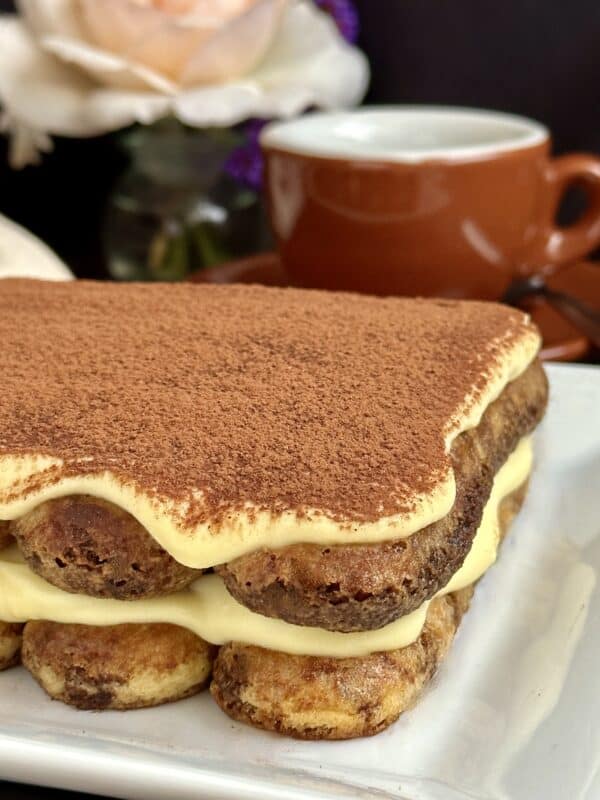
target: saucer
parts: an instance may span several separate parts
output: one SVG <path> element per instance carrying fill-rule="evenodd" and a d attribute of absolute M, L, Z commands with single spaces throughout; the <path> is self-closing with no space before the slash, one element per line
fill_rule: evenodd
<path fill-rule="evenodd" d="M 581 359 L 588 355 L 592 348 L 591 342 L 571 323 L 541 298 L 536 298 L 527 309 L 543 334 L 543 348 L 541 354 L 542 359 L 554 361 L 573 361 Z M 600 262 L 581 261 L 569 266 L 547 278 L 546 282 L 549 288 L 571 295 L 595 309 L 600 309 Z"/>
<path fill-rule="evenodd" d="M 535 298 L 527 309 L 542 332 L 543 338 L 542 359 L 548 361 L 575 361 L 583 358 L 591 351 L 591 344 L 585 336 L 541 298 Z M 256 283 L 271 286 L 290 286 L 291 282 L 287 275 L 278 255 L 274 252 L 267 252 L 200 271 L 189 277 L 193 282 L 224 283 Z M 551 288 L 574 296 L 594 308 L 600 308 L 600 262 L 582 261 L 567 267 L 548 278 L 547 283 Z"/>
<path fill-rule="evenodd" d="M 283 287 L 292 285 L 277 253 L 273 252 L 264 252 L 241 259 L 221 264 L 217 266 L 199 270 L 188 277 L 192 282 L 224 284 L 231 283 L 252 283 L 270 286 Z"/>

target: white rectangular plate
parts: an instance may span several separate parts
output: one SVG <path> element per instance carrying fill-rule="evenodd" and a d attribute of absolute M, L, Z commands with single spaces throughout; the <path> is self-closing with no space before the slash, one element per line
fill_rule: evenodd
<path fill-rule="evenodd" d="M 0 777 L 140 800 L 192 798 L 281 799 L 391 797 L 409 800 L 596 800 L 600 795 L 600 595 L 596 579 L 600 564 L 600 368 L 550 366 L 551 396 L 550 409 L 537 437 L 535 469 L 528 498 L 497 563 L 481 583 L 448 658 L 423 700 L 388 730 L 373 738 L 347 742 L 296 742 L 234 723 L 219 711 L 208 694 L 158 709 L 120 713 L 79 712 L 48 699 L 22 668 L 0 675 Z"/>

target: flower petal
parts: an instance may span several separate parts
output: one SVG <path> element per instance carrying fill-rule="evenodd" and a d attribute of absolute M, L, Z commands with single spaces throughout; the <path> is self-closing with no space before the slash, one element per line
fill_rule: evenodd
<path fill-rule="evenodd" d="M 40 40 L 42 47 L 65 62 L 74 64 L 81 68 L 92 78 L 104 85 L 129 90 L 143 90 L 149 88 L 162 93 L 172 93 L 176 90 L 174 84 L 158 73 L 140 64 L 132 63 L 119 55 L 100 50 L 84 42 L 63 37 L 49 36 L 43 36 Z"/>
<path fill-rule="evenodd" d="M 331 18 L 304 0 L 295 0 L 285 13 L 275 42 L 258 68 L 243 79 L 220 86 L 213 86 L 184 90 L 174 98 L 174 111 L 180 120 L 195 127 L 235 124 L 251 116 L 266 117 L 285 117 L 297 114 L 309 106 L 342 107 L 358 103 L 366 91 L 369 75 L 368 63 L 361 52 L 344 41 Z"/>
<path fill-rule="evenodd" d="M 83 34 L 82 28 L 79 23 L 79 18 L 76 12 L 76 0 L 17 0 L 16 4 L 28 27 L 36 36 L 49 35 L 57 35 L 77 38 L 81 38 Z"/>
<path fill-rule="evenodd" d="M 82 73 L 67 66 L 41 49 L 25 26 L 17 17 L 0 18 L 0 100 L 8 113 L 9 125 L 11 120 L 36 131 L 76 137 L 97 135 L 139 121 L 147 124 L 169 113 L 172 101 L 167 96 L 151 92 L 129 92 L 100 88 Z"/>
<path fill-rule="evenodd" d="M 91 131 L 84 135 L 93 135 L 118 129 L 135 122 L 148 125 L 172 113 L 172 98 L 163 94 L 147 92 L 124 91 L 118 89 L 100 88 L 89 93 L 85 102 L 85 113 L 87 119 L 96 123 L 102 129 L 95 131 Z"/>
<path fill-rule="evenodd" d="M 33 128 L 65 133 L 79 135 L 78 126 L 70 124 L 72 99 L 81 96 L 92 87 L 87 79 L 43 52 L 23 23 L 16 17 L 0 18 L 0 99 L 11 116 L 29 124 Z"/>
<path fill-rule="evenodd" d="M 47 50 L 67 62 L 76 64 L 101 83 L 132 90 L 149 88 L 162 92 L 173 91 L 173 85 L 165 77 L 142 65 L 131 64 L 128 59 L 108 51 L 101 50 L 94 46 L 87 34 L 84 14 L 87 6 L 84 0 L 18 0 L 18 6 L 29 28 Z M 122 28 L 113 24 L 120 9 L 131 8 L 131 4 L 118 0 L 103 0 L 99 15 L 111 29 L 113 40 L 119 45 L 118 32 Z M 153 17 L 148 30 L 154 29 L 163 16 L 160 12 L 148 9 Z M 135 14 L 136 27 L 135 36 L 141 36 L 146 29 L 141 24 L 142 20 Z M 93 8 L 98 11 L 98 0 L 93 0 Z"/>
<path fill-rule="evenodd" d="M 257 86 L 251 82 L 236 82 L 220 86 L 209 87 L 185 90 L 173 98 L 173 108 L 176 116 L 184 123 L 196 127 L 209 127 L 214 126 L 223 127 L 235 124 L 251 116 L 256 115 L 262 101 L 262 94 Z"/>
<path fill-rule="evenodd" d="M 90 41 L 101 51 L 115 53 L 128 61 L 139 64 L 174 81 L 178 81 L 186 63 L 205 42 L 211 38 L 222 23 L 223 19 L 194 19 L 183 15 L 166 13 L 156 5 L 130 2 L 126 0 L 103 0 L 99 5 L 98 0 L 77 0 L 81 10 L 83 23 Z"/>
<path fill-rule="evenodd" d="M 255 67 L 264 56 L 272 41 L 279 25 L 288 2 L 284 0 L 259 0 L 244 13 L 230 23 L 226 25 L 190 58 L 181 76 L 181 84 L 188 86 L 233 79 L 247 73 Z"/>
<path fill-rule="evenodd" d="M 127 53 L 132 44 L 144 39 L 166 25 L 171 24 L 169 17 L 155 5 L 133 2 L 126 0 L 95 0 L 76 0 L 83 26 L 87 33 L 88 40 L 100 49 L 124 55 Z"/>
<path fill-rule="evenodd" d="M 10 135 L 8 158 L 10 165 L 16 170 L 32 164 L 38 164 L 41 160 L 41 154 L 51 152 L 53 148 L 53 142 L 47 133 L 31 127 L 27 124 L 13 117 L 7 112 L 0 112 L 0 132 Z"/>
<path fill-rule="evenodd" d="M 369 79 L 369 64 L 361 51 L 345 42 L 331 17 L 303 0 L 296 0 L 284 17 L 280 31 L 264 61 L 252 76 L 268 93 L 287 87 L 288 92 L 298 94 L 298 102 L 302 94 L 312 95 L 311 104 L 327 107 L 340 107 L 358 104 L 365 94 Z"/>

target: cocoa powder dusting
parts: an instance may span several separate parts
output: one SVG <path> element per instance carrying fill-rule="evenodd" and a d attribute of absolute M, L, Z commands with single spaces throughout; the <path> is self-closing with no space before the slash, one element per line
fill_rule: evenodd
<path fill-rule="evenodd" d="M 471 391 L 474 399 L 483 390 L 501 351 L 532 329 L 524 314 L 496 304 L 437 300 L 378 299 L 355 295 L 252 286 L 126 285 L 81 281 L 70 283 L 0 280 L 0 455 L 38 453 L 61 458 L 65 466 L 38 477 L 38 481 L 53 482 L 65 475 L 110 473 L 152 497 L 191 501 L 180 522 L 185 526 L 208 521 L 217 528 L 225 516 L 249 504 L 260 510 L 306 512 L 317 508 L 340 522 L 367 521 L 410 510 L 415 493 L 426 492 L 448 467 L 443 440 L 445 428 Z"/>

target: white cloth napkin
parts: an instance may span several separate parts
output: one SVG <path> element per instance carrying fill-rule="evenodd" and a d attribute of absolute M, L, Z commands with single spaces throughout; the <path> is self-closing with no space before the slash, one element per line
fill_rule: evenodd
<path fill-rule="evenodd" d="M 4 216 L 0 215 L 0 278 L 15 277 L 22 277 L 52 280 L 68 280 L 74 278 L 73 274 L 51 249 L 31 233 Z"/>

